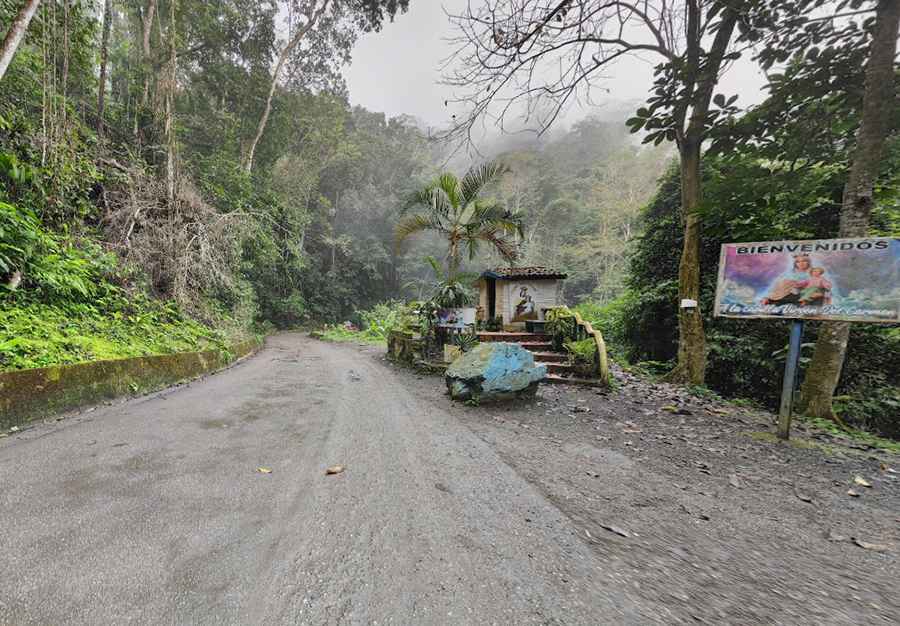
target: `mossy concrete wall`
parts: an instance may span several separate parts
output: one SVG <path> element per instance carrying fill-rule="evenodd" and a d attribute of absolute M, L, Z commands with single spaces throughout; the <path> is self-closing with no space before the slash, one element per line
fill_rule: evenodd
<path fill-rule="evenodd" d="M 412 333 L 394 330 L 390 331 L 387 339 L 388 347 L 388 356 L 393 360 L 408 364 L 413 364 L 416 360 L 420 360 L 424 358 L 424 342 L 422 338 L 416 338 Z"/>
<path fill-rule="evenodd" d="M 260 341 L 253 339 L 233 345 L 229 352 L 209 351 L 160 355 L 101 361 L 0 373 L 0 427 L 7 428 L 24 424 L 31 420 L 42 418 L 123 396 L 154 391 L 223 368 L 234 361 L 255 351 L 262 345 Z"/>

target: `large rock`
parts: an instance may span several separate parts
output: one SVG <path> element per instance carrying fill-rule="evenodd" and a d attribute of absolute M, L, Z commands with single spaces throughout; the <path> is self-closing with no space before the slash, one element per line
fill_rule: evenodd
<path fill-rule="evenodd" d="M 534 393 L 539 383 L 547 374 L 546 365 L 535 366 L 534 355 L 517 344 L 488 342 L 479 345 L 453 362 L 446 372 L 446 381 L 451 397 L 457 400 L 468 400 L 473 399 L 479 402 L 488 402 L 507 399 L 528 393 Z"/>

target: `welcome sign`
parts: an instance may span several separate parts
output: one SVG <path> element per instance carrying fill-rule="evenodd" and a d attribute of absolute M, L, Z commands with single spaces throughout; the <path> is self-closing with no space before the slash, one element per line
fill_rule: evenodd
<path fill-rule="evenodd" d="M 861 238 L 845 239 L 724 244 L 721 250 L 715 309 L 715 315 L 724 317 L 802 319 L 889 323 L 900 323 L 900 238 Z"/>

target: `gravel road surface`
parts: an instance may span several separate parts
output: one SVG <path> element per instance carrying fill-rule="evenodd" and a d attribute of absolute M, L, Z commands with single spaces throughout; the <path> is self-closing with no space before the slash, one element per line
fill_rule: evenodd
<path fill-rule="evenodd" d="M 264 351 L 230 369 L 187 386 L 34 427 L 0 442 L 0 623 L 7 624 L 508 624 L 636 624 L 677 622 L 665 604 L 650 602 L 629 585 L 611 585 L 607 564 L 564 513 L 500 458 L 494 448 L 451 414 L 408 390 L 403 374 L 349 347 L 316 342 L 296 333 L 271 337 Z M 325 475 L 327 466 L 344 464 L 342 474 Z"/>

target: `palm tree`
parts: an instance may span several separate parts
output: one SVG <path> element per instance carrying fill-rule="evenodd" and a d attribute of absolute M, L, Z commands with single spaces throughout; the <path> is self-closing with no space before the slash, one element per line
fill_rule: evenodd
<path fill-rule="evenodd" d="M 448 282 L 454 282 L 462 261 L 463 250 L 467 251 L 469 260 L 475 258 L 482 244 L 489 244 L 506 262 L 513 262 L 519 256 L 514 236 L 522 234 L 521 221 L 497 202 L 477 198 L 484 187 L 507 171 L 501 163 L 491 162 L 469 170 L 461 179 L 451 173 L 443 173 L 415 194 L 407 207 L 419 207 L 419 212 L 403 217 L 396 226 L 395 237 L 398 246 L 411 235 L 425 231 L 433 231 L 447 239 Z"/>

